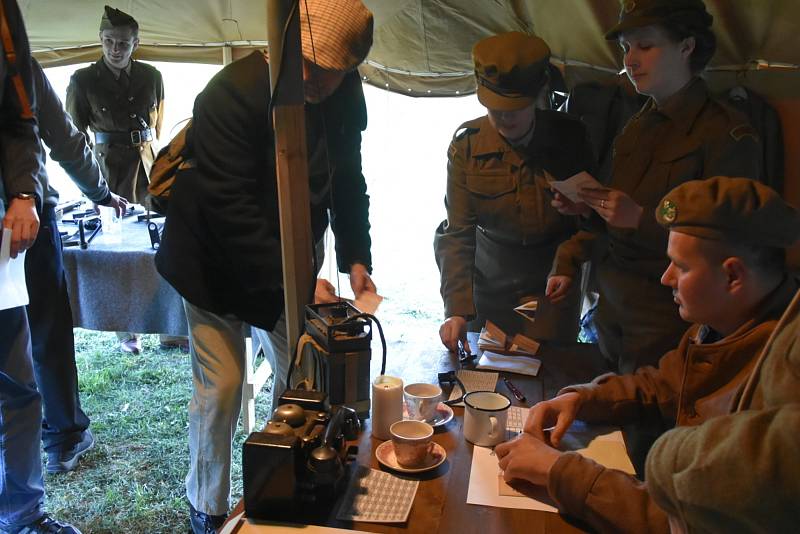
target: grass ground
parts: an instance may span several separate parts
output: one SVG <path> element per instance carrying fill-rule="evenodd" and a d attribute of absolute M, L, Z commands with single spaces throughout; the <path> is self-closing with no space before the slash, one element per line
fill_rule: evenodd
<path fill-rule="evenodd" d="M 189 356 L 177 350 L 160 350 L 157 335 L 143 335 L 143 351 L 138 357 L 117 351 L 117 341 L 114 334 L 75 329 L 76 352 L 82 405 L 90 419 L 97 446 L 81 459 L 78 469 L 70 473 L 46 476 L 47 508 L 55 517 L 71 521 L 85 533 L 182 533 L 188 529 L 188 506 L 184 494 L 184 479 L 188 465 L 188 403 L 191 396 L 191 372 Z M 234 446 L 233 477 L 234 503 L 241 497 L 240 451 L 245 437 L 240 425 Z M 267 395 L 262 394 L 257 405 L 258 420 L 263 424 L 268 410 Z"/>

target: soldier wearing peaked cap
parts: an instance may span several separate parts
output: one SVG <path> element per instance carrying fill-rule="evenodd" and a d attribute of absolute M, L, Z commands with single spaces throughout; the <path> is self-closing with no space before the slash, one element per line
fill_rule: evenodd
<path fill-rule="evenodd" d="M 178 173 L 171 193 L 163 240 L 156 256 L 157 270 L 182 295 L 189 325 L 194 378 L 193 398 L 189 408 L 189 471 L 186 482 L 192 532 L 212 532 L 221 525 L 230 506 L 231 429 L 236 426 L 240 411 L 245 353 L 243 327 L 252 325 L 273 371 L 273 407 L 287 386 L 287 376 L 294 351 L 287 348 L 284 310 L 274 137 L 270 115 L 269 59 L 258 51 L 223 68 L 197 97 L 186 146 L 196 165 Z M 318 252 L 323 252 L 323 238 L 330 221 L 336 240 L 336 262 L 341 272 L 350 274 L 350 285 L 356 297 L 376 291 L 371 275 L 371 242 L 369 232 L 369 199 L 361 165 L 361 136 L 367 122 L 366 106 L 357 66 L 365 59 L 372 43 L 373 16 L 360 0 L 303 0 L 299 3 L 308 159 L 311 228 Z M 320 279 L 315 296 L 319 302 L 334 302 L 331 285 Z M 323 264 L 320 253 L 316 265 Z"/>
<path fill-rule="evenodd" d="M 510 32 L 487 38 L 477 43 L 473 50 L 478 99 L 487 109 L 487 115 L 467 122 L 460 126 L 449 148 L 446 198 L 447 217 L 436 230 L 434 242 L 435 255 L 441 276 L 441 292 L 445 307 L 445 321 L 440 330 L 442 342 L 453 351 L 465 340 L 467 321 L 479 330 L 488 318 L 509 333 L 522 332 L 532 337 L 572 342 L 577 334 L 579 295 L 574 290 L 565 301 L 557 305 L 551 304 L 545 296 L 545 282 L 557 245 L 576 229 L 574 221 L 560 214 L 550 206 L 549 181 L 565 179 L 581 171 L 592 171 L 593 160 L 584 125 L 568 115 L 547 109 L 544 101 L 552 71 L 549 47 L 541 38 L 517 32 Z M 533 324 L 513 312 L 514 307 L 534 298 L 538 299 L 537 317 Z"/>
<path fill-rule="evenodd" d="M 595 318 L 600 346 L 610 365 L 622 372 L 631 372 L 640 366 L 655 363 L 657 356 L 676 344 L 687 325 L 677 314 L 667 290 L 659 284 L 659 277 L 669 261 L 664 254 L 668 233 L 650 216 L 665 192 L 689 180 L 724 174 L 759 179 L 760 141 L 743 116 L 711 98 L 703 80 L 699 76 L 715 52 L 716 40 L 711 28 L 712 18 L 701 0 L 627 0 L 622 3 L 619 21 L 608 33 L 606 38 L 617 41 L 622 49 L 625 69 L 637 91 L 650 97 L 615 140 L 610 188 L 582 191 L 582 203 L 574 205 L 557 196 L 558 207 L 565 213 L 583 213 L 593 245 L 589 246 L 586 232 L 560 246 L 550 282 L 557 287 L 568 287 L 582 262 L 593 258 L 593 272 L 600 296 Z"/>
<path fill-rule="evenodd" d="M 660 281 L 671 290 L 682 318 L 693 323 L 673 349 L 662 356 L 656 366 L 645 366 L 628 375 L 605 374 L 588 383 L 564 388 L 556 398 L 538 404 L 531 409 L 523 438 L 495 447 L 507 479 L 521 478 L 545 487 L 561 512 L 583 519 L 600 532 L 670 532 L 667 514 L 654 503 L 654 496 L 690 502 L 678 511 L 706 508 L 691 506 L 693 502 L 725 501 L 727 490 L 724 484 L 708 480 L 705 457 L 718 443 L 686 453 L 678 439 L 661 452 L 666 459 L 648 471 L 647 485 L 618 470 L 608 469 L 573 452 L 561 453 L 544 441 L 544 429 L 556 424 L 550 439 L 556 445 L 575 418 L 591 423 L 626 424 L 634 420 L 651 422 L 663 432 L 673 427 L 695 427 L 728 413 L 738 400 L 760 355 L 799 286 L 785 271 L 785 248 L 800 239 L 800 214 L 765 185 L 745 178 L 717 177 L 686 182 L 664 196 L 653 218 L 669 231 L 668 255 L 671 260 Z M 718 473 L 728 485 L 740 485 L 742 471 L 733 473 L 720 464 Z M 682 465 L 694 465 L 694 477 L 675 472 L 673 457 L 680 457 Z M 655 468 L 665 488 L 651 495 L 651 470 Z M 685 482 L 692 481 L 694 496 L 684 494 Z M 701 517 L 705 514 L 686 513 L 685 517 Z M 711 487 L 718 495 L 708 495 Z M 732 532 L 740 529 L 722 528 Z"/>
<path fill-rule="evenodd" d="M 66 108 L 78 129 L 88 135 L 88 129 L 94 133 L 93 151 L 112 192 L 134 203 L 145 204 L 149 172 L 156 155 L 152 143 L 159 137 L 164 115 L 164 89 L 161 72 L 149 65 L 130 58 L 138 46 L 139 25 L 132 16 L 106 5 L 101 19 L 99 36 L 104 56 L 97 62 L 74 73 L 67 89 Z M 117 332 L 121 351 L 138 353 L 141 348 L 137 333 Z M 167 336 L 160 338 L 163 344 L 179 344 L 178 339 Z"/>

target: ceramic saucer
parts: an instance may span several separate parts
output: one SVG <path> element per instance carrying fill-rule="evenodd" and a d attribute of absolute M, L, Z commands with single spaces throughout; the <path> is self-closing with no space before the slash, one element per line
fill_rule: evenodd
<path fill-rule="evenodd" d="M 433 427 L 436 428 L 444 425 L 453 419 L 454 413 L 451 407 L 441 402 L 436 406 L 436 413 L 432 421 L 425 421 Z M 407 408 L 404 402 L 403 409 L 403 415 L 404 419 L 409 419 Z"/>
<path fill-rule="evenodd" d="M 446 452 L 444 448 L 438 444 L 434 442 L 434 447 L 423 466 L 412 468 L 407 468 L 399 465 L 395 453 L 393 442 L 389 440 L 384 442 L 377 447 L 375 451 L 375 455 L 379 463 L 393 470 L 404 473 L 419 473 L 428 471 L 434 469 L 443 463 L 446 458 Z"/>

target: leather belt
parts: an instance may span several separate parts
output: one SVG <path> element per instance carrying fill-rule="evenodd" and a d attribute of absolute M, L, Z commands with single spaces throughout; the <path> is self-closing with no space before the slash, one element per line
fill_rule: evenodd
<path fill-rule="evenodd" d="M 546 235 L 538 239 L 522 240 L 502 235 L 487 229 L 481 226 L 477 226 L 478 231 L 491 241 L 502 246 L 518 248 L 536 248 L 557 245 L 569 238 L 569 234 L 563 235 Z"/>
<path fill-rule="evenodd" d="M 95 144 L 115 144 L 132 146 L 137 147 L 154 140 L 155 136 L 153 128 L 149 128 L 142 130 L 133 130 L 129 132 L 95 132 Z"/>

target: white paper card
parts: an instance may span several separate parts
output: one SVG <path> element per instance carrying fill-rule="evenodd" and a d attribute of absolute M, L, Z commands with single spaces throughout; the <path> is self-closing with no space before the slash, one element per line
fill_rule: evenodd
<path fill-rule="evenodd" d="M 484 351 L 476 366 L 476 368 L 535 376 L 537 376 L 541 365 L 541 361 L 532 357 L 516 355 L 506 355 L 497 353 L 490 351 Z"/>
<path fill-rule="evenodd" d="M 491 372 L 467 370 L 457 370 L 457 376 L 464 384 L 468 393 L 474 391 L 495 391 L 499 374 L 495 372 Z M 460 398 L 462 394 L 460 386 L 456 384 L 452 390 L 448 400 L 454 400 Z M 457 406 L 463 406 L 463 401 L 454 405 Z"/>
<path fill-rule="evenodd" d="M 577 195 L 581 188 L 592 188 L 607 189 L 603 185 L 598 182 L 595 178 L 585 171 L 582 171 L 565 180 L 548 182 L 550 186 L 573 202 L 583 202 Z"/>
<path fill-rule="evenodd" d="M 18 253 L 18 258 L 10 259 L 11 230 L 7 228 L 3 228 L 2 233 L 2 242 L 0 242 L 0 310 L 4 310 L 27 305 L 29 300 L 25 276 L 25 252 Z"/>

